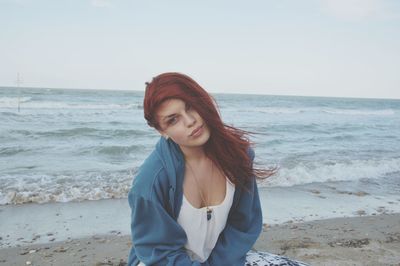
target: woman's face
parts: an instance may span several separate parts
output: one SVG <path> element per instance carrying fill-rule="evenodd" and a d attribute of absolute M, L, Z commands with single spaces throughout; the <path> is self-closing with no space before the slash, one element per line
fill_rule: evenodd
<path fill-rule="evenodd" d="M 156 115 L 161 129 L 157 131 L 164 136 L 168 136 L 177 144 L 182 148 L 187 148 L 198 147 L 205 144 L 208 140 L 210 136 L 210 131 L 208 127 L 197 111 L 180 99 L 170 99 L 163 102 L 159 107 Z"/>

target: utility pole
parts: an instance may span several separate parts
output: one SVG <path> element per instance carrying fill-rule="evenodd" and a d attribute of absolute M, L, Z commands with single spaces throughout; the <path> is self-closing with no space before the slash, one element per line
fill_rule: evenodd
<path fill-rule="evenodd" d="M 20 97 L 21 99 L 20 95 L 21 97 L 20 85 L 22 82 L 22 81 L 20 77 L 20 73 L 18 71 L 17 75 L 16 84 L 17 84 L 18 92 L 18 112 L 20 112 Z"/>

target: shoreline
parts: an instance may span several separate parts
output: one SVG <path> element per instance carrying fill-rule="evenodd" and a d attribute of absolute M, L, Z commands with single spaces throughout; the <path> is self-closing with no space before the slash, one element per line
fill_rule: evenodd
<path fill-rule="evenodd" d="M 71 239 L 79 239 L 96 235 L 111 235 L 115 232 L 121 232 L 121 235 L 130 235 L 130 207 L 126 198 L 114 199 L 91 200 L 62 203 L 58 202 L 40 204 L 34 203 L 15 205 L 0 205 L 0 249 L 18 246 L 64 241 Z M 334 186 L 328 183 L 323 185 L 317 184 L 312 184 L 304 186 L 260 188 L 259 192 L 263 217 L 263 222 L 269 225 L 281 225 L 287 223 L 301 223 L 334 218 L 347 217 L 371 216 L 385 214 L 400 213 L 400 199 L 398 195 L 391 193 L 378 193 L 374 194 L 366 188 L 359 186 L 352 187 L 347 183 L 338 183 Z"/>
<path fill-rule="evenodd" d="M 264 251 L 285 256 L 305 262 L 311 265 L 399 265 L 400 259 L 400 213 L 393 214 L 382 214 L 370 216 L 335 218 L 298 223 L 290 222 L 277 225 L 270 225 L 264 224 L 264 229 L 253 248 L 259 251 Z M 125 265 L 131 244 L 130 236 L 120 231 L 114 231 L 104 235 L 94 235 L 82 238 L 70 238 L 64 241 L 41 244 L 31 244 L 14 247 L 4 247 L 0 249 L 0 265 Z"/>

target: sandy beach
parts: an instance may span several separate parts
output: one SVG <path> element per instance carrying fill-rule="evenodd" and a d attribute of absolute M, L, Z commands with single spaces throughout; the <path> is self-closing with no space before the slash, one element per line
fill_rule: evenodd
<path fill-rule="evenodd" d="M 283 224 L 270 226 L 265 223 L 263 231 L 253 249 L 282 255 L 309 263 L 311 265 L 400 265 L 400 214 L 381 214 L 379 215 L 354 217 L 348 218 L 337 218 L 298 223 L 287 222 Z M 95 235 L 83 238 L 71 239 L 64 241 L 39 244 L 20 245 L 16 247 L 7 247 L 0 249 L 0 265 L 126 265 L 127 255 L 131 245 L 130 236 L 117 231 L 113 231 L 106 235 Z"/>

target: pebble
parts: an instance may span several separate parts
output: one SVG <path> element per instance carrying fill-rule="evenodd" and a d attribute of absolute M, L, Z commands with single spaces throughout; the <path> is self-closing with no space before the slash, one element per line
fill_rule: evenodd
<path fill-rule="evenodd" d="M 359 215 L 366 215 L 366 214 L 365 210 L 358 210 L 357 213 Z"/>
<path fill-rule="evenodd" d="M 31 265 L 33 263 L 30 261 L 26 261 L 26 265 Z"/>
<path fill-rule="evenodd" d="M 68 247 L 64 248 L 65 247 L 60 247 L 56 249 L 55 248 L 54 252 L 66 252 L 68 249 Z"/>
<path fill-rule="evenodd" d="M 363 191 L 359 191 L 359 192 L 354 193 L 354 195 L 359 196 L 363 196 L 370 195 L 368 193 Z"/>
<path fill-rule="evenodd" d="M 320 194 L 321 192 L 319 190 L 313 189 L 309 191 L 315 194 Z"/>

